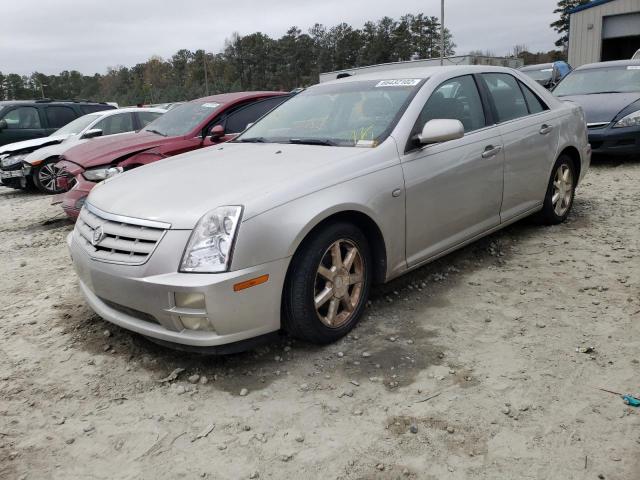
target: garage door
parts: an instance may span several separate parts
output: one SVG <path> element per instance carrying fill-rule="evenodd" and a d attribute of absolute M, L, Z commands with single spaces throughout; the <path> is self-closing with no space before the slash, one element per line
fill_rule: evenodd
<path fill-rule="evenodd" d="M 605 17 L 603 19 L 603 39 L 608 39 L 615 38 L 636 36 L 640 34 L 640 12 L 638 13 L 628 14 Z"/>

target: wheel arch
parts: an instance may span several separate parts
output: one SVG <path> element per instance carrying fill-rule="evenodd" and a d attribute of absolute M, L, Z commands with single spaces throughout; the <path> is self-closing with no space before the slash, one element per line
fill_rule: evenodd
<path fill-rule="evenodd" d="M 330 224 L 342 221 L 353 224 L 361 230 L 369 242 L 369 246 L 371 250 L 373 267 L 373 281 L 375 284 L 384 283 L 386 277 L 387 267 L 387 248 L 382 231 L 376 221 L 368 214 L 360 210 L 350 208 L 331 212 L 317 217 L 308 224 L 306 228 L 301 231 L 291 249 L 293 257 L 297 254 L 304 245 L 306 241 L 312 237 L 316 232 Z M 291 268 L 291 262 L 289 268 Z"/>
<path fill-rule="evenodd" d="M 578 182 L 581 177 L 582 164 L 581 157 L 579 151 L 576 147 L 570 145 L 564 147 L 559 153 L 558 157 L 565 155 L 572 159 L 574 166 L 576 170 L 576 178 Z"/>

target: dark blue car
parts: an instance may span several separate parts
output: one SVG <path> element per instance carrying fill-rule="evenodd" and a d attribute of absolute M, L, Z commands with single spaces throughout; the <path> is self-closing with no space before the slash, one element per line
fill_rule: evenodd
<path fill-rule="evenodd" d="M 569 75 L 552 91 L 560 100 L 570 100 L 582 106 L 587 120 L 589 139 L 594 154 L 619 155 L 638 155 L 640 151 L 640 60 L 626 60 L 585 65 L 576 69 Z"/>

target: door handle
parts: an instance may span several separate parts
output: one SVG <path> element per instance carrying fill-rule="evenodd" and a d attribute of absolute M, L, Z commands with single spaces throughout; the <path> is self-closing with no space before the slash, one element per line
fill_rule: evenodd
<path fill-rule="evenodd" d="M 482 154 L 482 159 L 487 159 L 497 155 L 502 149 L 504 147 L 500 146 L 496 146 L 490 145 L 491 146 L 487 146 Z"/>
<path fill-rule="evenodd" d="M 545 135 L 549 133 L 553 130 L 554 127 L 552 125 L 544 124 L 543 124 L 539 132 L 540 134 Z"/>

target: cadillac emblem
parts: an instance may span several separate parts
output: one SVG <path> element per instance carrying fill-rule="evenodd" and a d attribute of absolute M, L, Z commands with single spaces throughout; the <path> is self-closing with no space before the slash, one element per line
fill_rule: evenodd
<path fill-rule="evenodd" d="M 92 240 L 92 244 L 94 247 L 96 246 L 104 239 L 105 235 L 103 230 L 103 226 L 99 226 L 93 231 Z"/>

